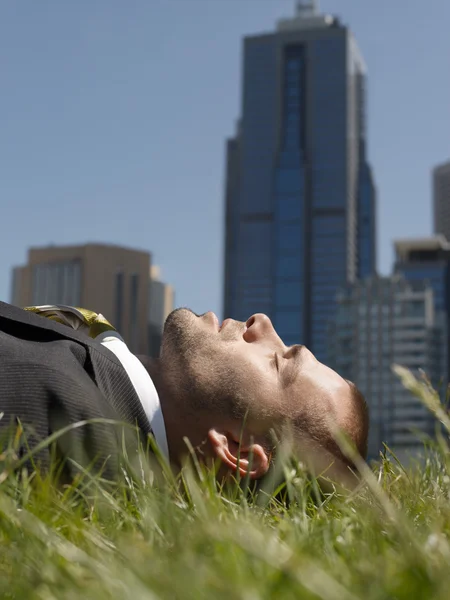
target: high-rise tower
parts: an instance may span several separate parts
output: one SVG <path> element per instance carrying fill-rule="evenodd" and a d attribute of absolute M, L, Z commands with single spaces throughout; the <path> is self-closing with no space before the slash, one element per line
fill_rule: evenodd
<path fill-rule="evenodd" d="M 252 313 L 263 312 L 271 317 L 280 335 L 287 344 L 304 343 L 322 360 L 326 360 L 326 339 L 327 321 L 334 311 L 336 289 L 343 284 L 375 273 L 375 190 L 366 152 L 365 65 L 351 32 L 333 16 L 319 14 L 316 1 L 298 1 L 295 17 L 280 21 L 276 32 L 244 38 L 242 111 L 236 136 L 227 142 L 225 275 L 224 308 L 225 316 L 244 320 Z"/>

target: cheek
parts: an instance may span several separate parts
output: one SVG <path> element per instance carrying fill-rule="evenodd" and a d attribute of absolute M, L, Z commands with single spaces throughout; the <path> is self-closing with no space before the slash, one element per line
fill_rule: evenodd
<path fill-rule="evenodd" d="M 283 395 L 275 366 L 267 356 L 261 357 L 257 355 L 248 359 L 239 361 L 237 381 L 238 379 L 241 383 L 242 392 L 246 394 L 253 410 L 262 417 L 273 417 L 281 411 Z"/>
<path fill-rule="evenodd" d="M 201 381 L 202 386 L 208 388 L 213 395 L 220 396 L 227 395 L 244 397 L 250 390 L 250 382 L 252 379 L 250 366 L 236 351 L 233 347 L 216 347 L 210 352 L 197 356 L 192 366 L 193 372 L 198 381 Z"/>
<path fill-rule="evenodd" d="M 279 395 L 280 391 L 276 369 L 269 357 L 244 343 L 223 343 L 219 344 L 199 344 L 187 357 L 185 375 L 195 380 L 197 385 L 203 389 L 208 388 L 210 393 L 221 394 L 236 394 L 254 404 L 279 404 Z"/>

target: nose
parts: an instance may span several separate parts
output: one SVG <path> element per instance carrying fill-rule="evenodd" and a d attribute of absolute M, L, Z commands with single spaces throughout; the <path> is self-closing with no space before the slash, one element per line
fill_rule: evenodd
<path fill-rule="evenodd" d="M 244 335 L 244 339 L 248 342 L 256 341 L 270 337 L 278 337 L 270 319 L 266 314 L 258 313 L 253 315 L 247 320 L 246 325 L 247 329 Z"/>

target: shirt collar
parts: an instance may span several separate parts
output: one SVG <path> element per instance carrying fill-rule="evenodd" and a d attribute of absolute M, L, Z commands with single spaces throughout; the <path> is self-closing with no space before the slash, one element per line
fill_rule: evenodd
<path fill-rule="evenodd" d="M 137 394 L 148 420 L 157 445 L 166 459 L 169 460 L 169 454 L 167 438 L 164 420 L 159 396 L 155 386 L 147 370 L 141 362 L 135 355 L 131 353 L 121 336 L 115 331 L 108 331 L 97 337 L 96 340 L 113 352 L 119 360 L 124 368 Z"/>

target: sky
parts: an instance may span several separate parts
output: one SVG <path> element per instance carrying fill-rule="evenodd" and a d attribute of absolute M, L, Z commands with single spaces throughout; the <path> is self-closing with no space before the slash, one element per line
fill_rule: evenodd
<path fill-rule="evenodd" d="M 222 311 L 223 239 L 225 139 L 234 133 L 241 100 L 241 52 L 243 36 L 273 31 L 277 19 L 293 15 L 295 0 L 38 0 L 4 0 L 0 4 L 0 300 L 10 300 L 11 266 L 25 263 L 28 246 L 93 242 L 113 243 L 152 251 L 153 261 L 161 267 L 163 280 L 174 285 L 177 306 L 188 306 L 197 312 Z M 432 232 L 431 167 L 450 158 L 450 2 L 446 0 L 321 0 L 322 12 L 336 14 L 353 30 L 368 67 L 368 132 L 369 154 L 378 188 L 377 231 L 379 271 L 389 274 L 393 260 L 392 239 L 428 235 Z"/>

